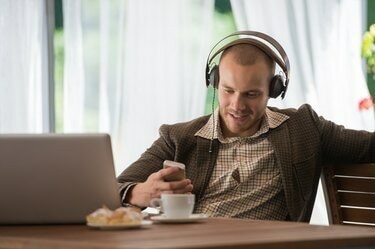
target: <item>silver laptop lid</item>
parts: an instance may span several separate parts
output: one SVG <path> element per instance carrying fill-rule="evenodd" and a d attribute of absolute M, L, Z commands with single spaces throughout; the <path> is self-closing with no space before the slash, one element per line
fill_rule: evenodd
<path fill-rule="evenodd" d="M 42 224 L 65 223 L 83 223 L 87 214 L 105 205 L 112 209 L 120 206 L 120 200 L 117 189 L 110 139 L 108 134 L 29 134 L 27 135 L 0 135 L 0 224 Z"/>

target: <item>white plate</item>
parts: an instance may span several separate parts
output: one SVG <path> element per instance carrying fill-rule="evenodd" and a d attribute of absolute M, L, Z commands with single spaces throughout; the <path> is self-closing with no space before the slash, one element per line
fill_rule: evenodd
<path fill-rule="evenodd" d="M 152 221 L 144 220 L 139 224 L 106 224 L 102 225 L 96 224 L 87 223 L 87 226 L 94 228 L 105 230 L 113 230 L 126 229 L 130 229 L 139 228 L 145 226 L 151 225 L 152 223 Z"/>
<path fill-rule="evenodd" d="M 196 222 L 204 220 L 208 218 L 208 216 L 204 214 L 193 214 L 190 217 L 186 218 L 168 218 L 164 215 L 154 216 L 153 215 L 150 219 L 156 222 L 167 223 L 187 223 Z"/>

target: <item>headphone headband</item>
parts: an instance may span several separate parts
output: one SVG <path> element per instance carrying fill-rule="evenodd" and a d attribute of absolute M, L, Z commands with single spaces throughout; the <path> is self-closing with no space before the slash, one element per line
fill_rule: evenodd
<path fill-rule="evenodd" d="M 287 87 L 288 87 L 290 70 L 290 63 L 285 51 L 279 43 L 275 39 L 268 35 L 260 32 L 254 31 L 238 31 L 233 33 L 226 36 L 217 42 L 210 51 L 206 63 L 206 84 L 208 87 L 210 80 L 210 66 L 214 58 L 219 54 L 228 48 L 240 44 L 248 44 L 253 45 L 260 49 L 279 65 L 282 69 L 285 75 L 284 89 L 282 93 L 282 98 L 284 98 Z M 242 35 L 251 36 L 247 38 L 239 38 L 223 46 L 219 49 L 211 56 L 211 55 L 214 50 L 220 43 L 228 38 L 235 36 L 239 36 Z M 269 43 L 279 54 L 275 53 L 274 50 L 268 45 Z M 267 45 L 264 41 L 266 41 L 268 44 Z"/>
<path fill-rule="evenodd" d="M 212 60 L 219 54 L 228 48 L 239 44 L 248 44 L 253 45 L 260 49 L 261 50 L 279 65 L 285 73 L 287 76 L 288 72 L 287 65 L 285 64 L 283 60 L 281 60 L 279 56 L 265 44 L 256 39 L 248 38 L 240 38 L 242 39 L 235 40 L 229 43 L 222 47 L 217 51 L 213 54 L 211 59 L 208 64 L 211 64 Z"/>

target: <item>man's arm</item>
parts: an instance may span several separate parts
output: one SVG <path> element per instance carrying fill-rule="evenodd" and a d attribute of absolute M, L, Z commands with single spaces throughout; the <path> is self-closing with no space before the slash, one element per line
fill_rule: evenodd
<path fill-rule="evenodd" d="M 316 113 L 311 109 L 310 109 L 312 117 L 316 122 L 318 128 L 321 135 L 322 149 L 323 157 L 330 161 L 337 162 L 375 162 L 375 133 L 359 130 L 345 129 L 345 127 L 324 119 L 323 117 L 318 117 Z"/>
<path fill-rule="evenodd" d="M 192 185 L 190 180 L 188 179 L 181 181 L 168 183 L 163 181 L 165 176 L 173 173 L 177 169 L 171 168 L 163 170 L 162 167 L 164 160 L 174 160 L 175 147 L 170 138 L 169 137 L 168 126 L 164 125 L 159 129 L 160 136 L 146 152 L 142 154 L 140 158 L 126 169 L 122 173 L 117 179 L 119 183 L 119 190 L 122 201 L 124 203 L 135 205 L 142 207 L 148 206 L 149 202 L 152 198 L 160 197 L 160 193 L 164 191 L 171 191 L 177 193 L 192 192 Z"/>

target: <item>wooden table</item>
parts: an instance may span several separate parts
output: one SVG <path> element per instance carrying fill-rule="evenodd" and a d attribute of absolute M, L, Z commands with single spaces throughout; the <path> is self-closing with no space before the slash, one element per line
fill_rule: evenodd
<path fill-rule="evenodd" d="M 244 220 L 217 218 L 211 218 L 202 223 L 180 224 L 154 224 L 140 229 L 109 231 L 94 230 L 82 225 L 31 226 L 0 226 L 0 248 L 36 248 L 40 249 L 49 248 L 71 248 L 75 249 L 92 248 L 209 248 L 284 248 L 290 249 L 295 248 L 328 248 L 333 247 L 366 246 L 370 248 L 375 247 L 375 228 L 348 226 L 319 226 L 300 223 Z"/>

